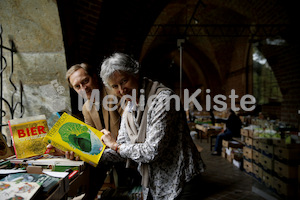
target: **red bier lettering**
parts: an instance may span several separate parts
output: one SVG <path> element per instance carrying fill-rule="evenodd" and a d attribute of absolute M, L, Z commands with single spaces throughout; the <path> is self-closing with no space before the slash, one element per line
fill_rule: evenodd
<path fill-rule="evenodd" d="M 24 136 L 29 136 L 41 134 L 45 134 L 46 133 L 45 128 L 44 126 L 36 126 L 38 127 L 34 127 L 23 129 L 21 129 L 17 130 L 17 131 L 19 138 L 26 137 Z M 26 129 L 26 134 L 25 132 Z"/>

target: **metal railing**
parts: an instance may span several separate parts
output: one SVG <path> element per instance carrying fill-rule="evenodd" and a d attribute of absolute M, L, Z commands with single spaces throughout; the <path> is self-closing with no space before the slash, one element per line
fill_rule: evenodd
<path fill-rule="evenodd" d="M 13 120 L 15 113 L 16 110 L 19 106 L 20 110 L 20 118 L 22 117 L 24 113 L 24 109 L 22 100 L 23 94 L 23 88 L 21 80 L 20 83 L 20 101 L 14 102 L 14 96 L 17 91 L 17 86 L 13 83 L 12 78 L 14 70 L 14 55 L 17 51 L 14 44 L 13 40 L 9 41 L 11 48 L 3 46 L 3 40 L 2 36 L 3 30 L 1 24 L 0 26 L 0 101 L 0 113 L 1 111 L 0 118 L 0 133 L 2 133 L 3 135 L 2 129 L 4 126 L 8 126 L 8 124 L 7 123 L 3 123 L 3 119 L 8 113 L 4 110 L 3 106 L 3 102 L 7 105 L 11 120 L 12 118 Z M 4 71 L 9 69 L 8 68 L 7 60 L 4 56 L 2 51 L 6 50 L 10 52 L 10 56 L 11 62 L 9 78 L 8 79 L 9 83 L 13 88 L 13 90 L 10 98 L 10 102 L 6 99 L 4 98 L 3 93 Z"/>

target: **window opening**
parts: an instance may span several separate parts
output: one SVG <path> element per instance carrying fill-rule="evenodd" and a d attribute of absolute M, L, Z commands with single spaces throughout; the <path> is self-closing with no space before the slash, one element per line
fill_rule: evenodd
<path fill-rule="evenodd" d="M 276 78 L 272 69 L 267 60 L 264 56 L 255 45 L 253 48 L 253 94 L 255 97 L 258 104 L 260 105 L 277 102 L 282 102 L 282 94 Z"/>

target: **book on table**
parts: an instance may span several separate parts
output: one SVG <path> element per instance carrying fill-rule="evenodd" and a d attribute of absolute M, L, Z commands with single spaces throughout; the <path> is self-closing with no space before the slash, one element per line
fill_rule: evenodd
<path fill-rule="evenodd" d="M 44 154 L 47 145 L 43 141 L 44 136 L 49 132 L 45 115 L 36 116 L 14 119 L 8 121 L 10 132 L 12 137 L 15 154 L 17 158 L 26 158 L 39 155 Z"/>
<path fill-rule="evenodd" d="M 40 158 L 42 159 L 33 160 L 29 160 L 25 162 L 29 165 L 36 166 L 42 166 L 43 168 L 47 168 L 47 166 L 51 166 L 51 170 L 54 171 L 58 171 L 63 172 L 67 170 L 78 170 L 78 172 L 82 172 L 84 169 L 84 161 L 78 161 L 72 160 L 65 158 L 45 158 L 47 159 Z"/>
<path fill-rule="evenodd" d="M 55 147 L 64 151 L 73 151 L 76 155 L 80 156 L 81 160 L 86 162 L 93 166 L 97 165 L 102 155 L 105 148 L 105 144 L 103 144 L 101 140 L 102 132 L 86 124 L 80 120 L 64 112 L 59 119 L 49 131 L 43 140 L 47 143 L 51 143 Z"/>
<path fill-rule="evenodd" d="M 47 193 L 51 191 L 54 187 L 55 188 L 60 180 L 60 178 L 50 176 L 46 174 L 42 174 L 24 173 L 16 173 L 14 174 L 9 174 L 5 177 L 0 180 L 0 185 L 2 181 L 3 182 L 14 182 L 18 183 L 19 182 L 34 182 L 42 186 L 42 190 Z"/>
<path fill-rule="evenodd" d="M 36 196 L 37 192 L 41 189 L 41 187 L 38 183 L 34 182 L 16 182 L 10 181 L 12 182 L 5 181 L 1 181 L 0 184 L 0 199 L 16 199 L 29 200 Z"/>

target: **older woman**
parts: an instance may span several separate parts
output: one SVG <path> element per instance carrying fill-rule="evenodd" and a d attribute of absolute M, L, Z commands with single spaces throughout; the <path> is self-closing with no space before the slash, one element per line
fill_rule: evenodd
<path fill-rule="evenodd" d="M 159 83 L 146 78 L 139 76 L 139 63 L 127 55 L 122 53 L 116 53 L 103 61 L 100 75 L 105 85 L 111 88 L 117 96 L 127 100 L 126 107 L 123 114 L 119 134 L 116 141 L 108 130 L 101 130 L 104 134 L 101 139 L 109 148 L 104 152 L 103 159 L 109 159 L 110 156 L 119 156 L 130 161 L 135 161 L 138 165 L 138 169 L 142 177 L 142 182 L 144 199 L 157 199 L 161 200 L 186 199 L 197 199 L 197 193 L 199 190 L 197 183 L 200 173 L 205 170 L 201 157 L 194 144 L 190 135 L 186 119 L 185 113 L 182 108 L 178 112 L 175 108 L 175 101 L 171 96 L 175 94 L 172 90 Z"/>

